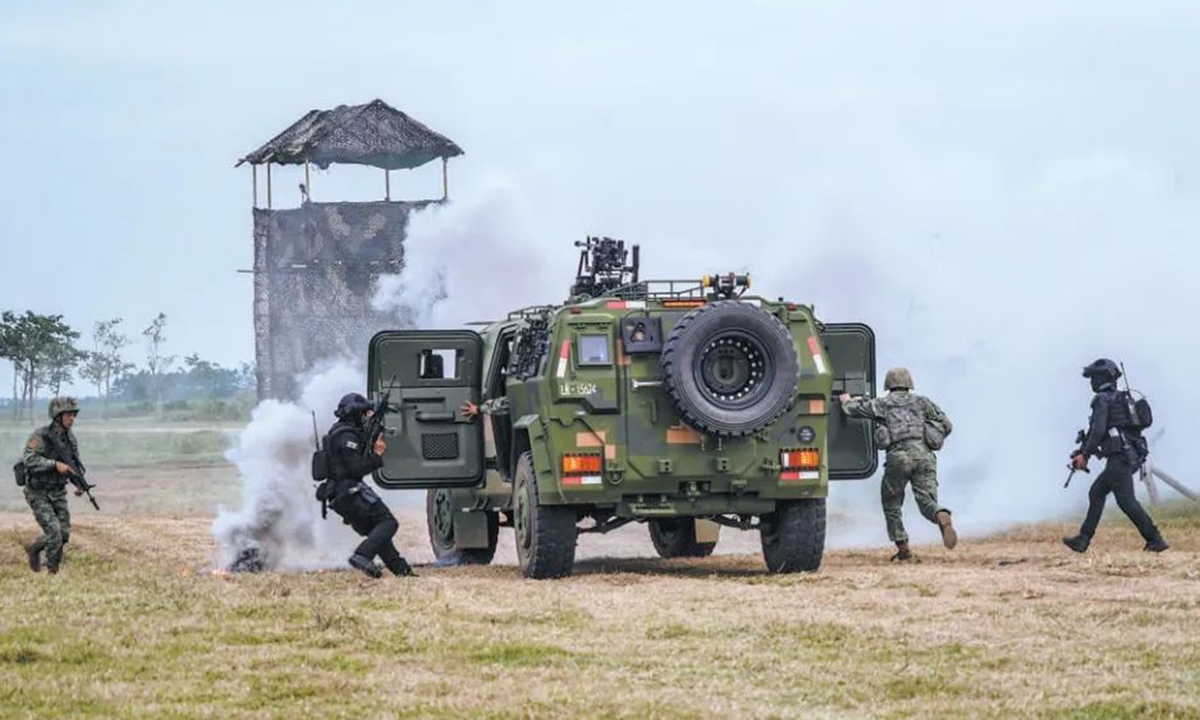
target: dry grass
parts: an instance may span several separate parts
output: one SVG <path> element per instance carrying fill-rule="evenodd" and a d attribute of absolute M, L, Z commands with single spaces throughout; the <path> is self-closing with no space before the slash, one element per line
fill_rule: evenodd
<path fill-rule="evenodd" d="M 19 542 L 34 532 L 26 514 L 0 514 L 0 714 L 4 717 L 580 717 L 694 718 L 711 717 L 1200 718 L 1200 513 L 1187 509 L 1157 513 L 1175 549 L 1161 556 L 1144 555 L 1133 532 L 1120 522 L 1104 527 L 1092 554 L 1077 557 L 1058 545 L 1056 528 L 1029 527 L 999 538 L 966 543 L 954 552 L 921 547 L 922 564 L 900 567 L 886 563 L 886 550 L 834 552 L 816 576 L 768 577 L 751 553 L 686 562 L 595 557 L 581 562 L 577 577 L 553 582 L 522 581 L 512 567 L 422 569 L 418 579 L 372 582 L 350 572 L 214 577 L 206 571 L 213 550 L 206 517 L 100 516 L 76 504 L 77 525 L 64 571 L 56 577 L 29 574 Z M 423 521 L 408 510 L 401 545 L 423 558 Z M 621 542 L 649 543 L 635 532 Z M 500 537 L 508 558 L 511 534 Z"/>

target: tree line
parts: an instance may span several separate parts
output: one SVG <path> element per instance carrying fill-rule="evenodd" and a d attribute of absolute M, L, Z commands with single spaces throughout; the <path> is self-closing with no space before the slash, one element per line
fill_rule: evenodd
<path fill-rule="evenodd" d="M 228 398 L 255 388 L 254 366 L 246 362 L 237 368 L 227 368 L 192 353 L 181 360 L 165 352 L 167 316 L 160 312 L 141 333 L 146 351 L 144 364 L 140 366 L 126 359 L 126 350 L 134 341 L 125 331 L 124 320 L 118 317 L 93 323 L 90 341 L 81 341 L 82 334 L 65 322 L 62 315 L 44 315 L 27 310 L 22 313 L 7 310 L 0 314 L 0 358 L 9 361 L 13 367 L 12 418 L 35 418 L 35 404 L 41 390 L 53 395 L 61 394 L 62 387 L 78 380 L 85 381 L 93 386 L 107 416 L 110 402 L 152 403 L 157 416 L 162 417 L 164 404 L 180 400 Z"/>

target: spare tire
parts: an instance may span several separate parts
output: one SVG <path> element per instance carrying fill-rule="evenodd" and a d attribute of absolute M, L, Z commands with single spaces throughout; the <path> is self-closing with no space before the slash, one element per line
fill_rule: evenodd
<path fill-rule="evenodd" d="M 666 341 L 660 360 L 665 388 L 685 423 L 700 431 L 723 436 L 744 436 L 761 430 L 779 418 L 791 403 L 797 388 L 799 365 L 793 339 L 785 325 L 777 318 L 756 305 L 737 301 L 718 301 L 693 310 L 678 321 Z"/>

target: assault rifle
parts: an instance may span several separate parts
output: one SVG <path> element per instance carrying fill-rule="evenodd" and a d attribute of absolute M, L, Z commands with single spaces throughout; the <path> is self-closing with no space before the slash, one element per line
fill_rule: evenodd
<path fill-rule="evenodd" d="M 1084 453 L 1083 446 L 1086 441 L 1086 432 L 1083 430 L 1079 430 L 1076 437 L 1076 443 L 1080 446 L 1072 452 L 1070 456 L 1072 461 L 1077 457 L 1084 456 L 1085 460 L 1082 468 L 1076 468 L 1073 462 L 1068 465 L 1070 472 L 1064 484 L 1064 489 L 1068 487 L 1075 473 L 1081 469 L 1086 473 L 1090 473 L 1090 469 L 1087 467 L 1086 456 Z"/>
<path fill-rule="evenodd" d="M 86 495 L 92 506 L 98 511 L 100 510 L 98 503 L 90 491 L 97 485 L 88 483 L 83 475 L 73 471 L 66 474 L 71 484 L 75 486 L 75 492 L 76 496 Z"/>
<path fill-rule="evenodd" d="M 65 475 L 69 481 L 75 488 L 76 497 L 86 495 L 93 507 L 98 511 L 100 510 L 98 503 L 90 491 L 97 485 L 88 483 L 83 473 L 82 464 L 76 455 L 67 448 L 62 441 L 51 433 L 46 433 L 45 436 L 51 447 L 50 459 L 66 464 L 71 470 Z"/>
<path fill-rule="evenodd" d="M 395 376 L 394 374 L 389 381 L 389 385 L 372 406 L 372 413 L 365 426 L 366 443 L 363 449 L 363 455 L 373 452 L 374 444 L 382 435 L 385 429 L 384 424 L 384 416 L 389 407 L 390 394 L 394 388 Z"/>

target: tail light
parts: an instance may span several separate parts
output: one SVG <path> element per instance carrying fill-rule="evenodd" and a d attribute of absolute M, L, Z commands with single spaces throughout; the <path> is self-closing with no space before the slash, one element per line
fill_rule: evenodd
<path fill-rule="evenodd" d="M 780 452 L 780 462 L 782 469 L 786 471 L 805 470 L 818 470 L 820 466 L 820 451 L 816 449 L 785 449 Z"/>
<path fill-rule="evenodd" d="M 562 471 L 564 475 L 582 476 L 587 475 L 601 475 L 604 460 L 600 454 L 567 454 L 562 457 Z"/>

